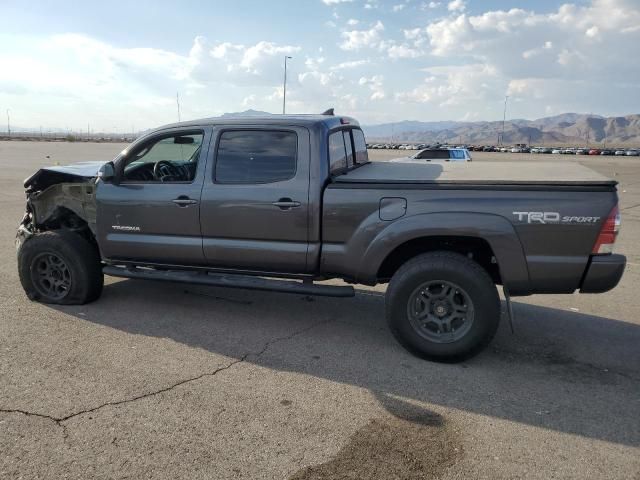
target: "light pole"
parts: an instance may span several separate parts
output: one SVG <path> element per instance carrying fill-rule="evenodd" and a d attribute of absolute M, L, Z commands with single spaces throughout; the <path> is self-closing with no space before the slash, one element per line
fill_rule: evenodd
<path fill-rule="evenodd" d="M 178 122 L 181 122 L 180 102 L 179 97 L 179 92 L 176 92 L 176 102 L 177 106 Z"/>
<path fill-rule="evenodd" d="M 502 131 L 501 142 L 500 141 L 501 145 L 504 141 L 505 123 L 506 117 L 507 101 L 509 97 L 507 96 L 505 96 L 504 110 L 503 115 Z"/>
<path fill-rule="evenodd" d="M 284 59 L 284 71 L 283 92 L 283 107 L 282 112 L 284 116 L 286 109 L 286 92 L 287 72 L 287 60 L 293 58 L 290 56 L 285 56 Z"/>
<path fill-rule="evenodd" d="M 7 121 L 7 128 L 9 138 L 11 136 L 10 119 L 10 110 L 8 109 L 6 109 Z"/>

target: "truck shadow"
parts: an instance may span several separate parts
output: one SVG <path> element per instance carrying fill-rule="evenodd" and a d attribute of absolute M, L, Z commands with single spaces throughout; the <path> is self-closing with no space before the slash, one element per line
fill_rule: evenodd
<path fill-rule="evenodd" d="M 79 318 L 128 333 L 168 339 L 234 359 L 246 357 L 246 361 L 265 368 L 298 373 L 369 389 L 390 413 L 397 415 L 392 406 L 397 398 L 503 419 L 541 428 L 633 446 L 640 446 L 640 429 L 630 427 L 638 422 L 640 407 L 637 400 L 640 389 L 640 327 L 617 320 L 568 311 L 514 302 L 516 316 L 514 336 L 504 318 L 496 338 L 486 351 L 474 359 L 460 364 L 448 365 L 423 361 L 410 355 L 395 342 L 385 325 L 383 293 L 360 289 L 354 299 L 313 298 L 283 294 L 125 280 L 106 285 L 101 299 L 92 305 L 56 308 Z"/>

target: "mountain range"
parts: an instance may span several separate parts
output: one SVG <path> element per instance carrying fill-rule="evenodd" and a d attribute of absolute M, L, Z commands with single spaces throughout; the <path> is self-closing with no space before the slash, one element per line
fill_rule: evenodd
<path fill-rule="evenodd" d="M 531 120 L 521 119 L 512 119 L 505 122 L 502 144 L 510 144 L 523 143 L 535 145 L 571 145 L 575 146 L 592 145 L 611 145 L 640 146 L 640 113 L 623 116 L 607 117 L 592 114 L 564 113 L 558 115 Z M 498 144 L 503 131 L 503 121 L 477 121 L 473 122 L 451 121 L 441 121 L 427 122 L 406 120 L 392 123 L 362 126 L 368 141 L 477 144 Z M 242 112 L 228 113 L 221 116 L 258 116 L 271 115 L 267 112 L 249 110 Z"/>
<path fill-rule="evenodd" d="M 516 119 L 505 121 L 503 144 L 525 143 L 536 145 L 615 145 L 640 146 L 640 114 L 612 117 L 606 117 L 590 114 L 566 113 L 559 115 L 532 120 Z M 403 121 L 362 127 L 369 141 L 419 142 L 424 143 L 498 144 L 503 130 L 503 121 L 458 122 L 454 121 L 432 122 Z"/>
<path fill-rule="evenodd" d="M 508 145 L 519 143 L 552 146 L 611 146 L 640 147 L 640 114 L 632 114 L 624 116 L 606 117 L 592 114 L 565 113 L 533 120 L 519 119 L 507 120 L 504 125 L 504 137 L 501 143 Z M 502 121 L 428 121 L 430 122 L 404 120 L 397 122 L 373 125 L 361 125 L 369 142 L 398 142 L 494 145 L 500 143 L 503 127 Z M 226 113 L 220 117 L 242 116 L 251 117 L 273 115 L 267 112 L 250 109 L 242 112 Z M 21 137 L 28 133 L 43 136 L 35 129 L 21 128 L 16 126 L 11 130 Z M 72 133 L 69 129 L 47 129 L 44 135 Z"/>

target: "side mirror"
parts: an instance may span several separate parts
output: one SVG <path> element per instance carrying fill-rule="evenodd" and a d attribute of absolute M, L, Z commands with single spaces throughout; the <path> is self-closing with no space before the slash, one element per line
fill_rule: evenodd
<path fill-rule="evenodd" d="M 98 172 L 98 179 L 106 183 L 116 183 L 115 180 L 116 177 L 115 166 L 113 162 L 108 162 L 101 166 Z"/>

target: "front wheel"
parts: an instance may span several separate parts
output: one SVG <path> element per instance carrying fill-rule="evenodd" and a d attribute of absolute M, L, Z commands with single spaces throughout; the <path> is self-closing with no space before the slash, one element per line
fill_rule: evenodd
<path fill-rule="evenodd" d="M 88 303 L 98 298 L 102 291 L 104 278 L 99 254 L 96 247 L 80 236 L 72 232 L 61 230 L 38 233 L 23 243 L 18 252 L 19 277 L 24 290 L 29 298 L 43 303 L 72 305 Z"/>
<path fill-rule="evenodd" d="M 408 261 L 392 277 L 386 295 L 386 311 L 388 324 L 396 339 L 413 354 L 426 359 L 445 362 L 461 361 L 477 354 L 491 341 L 498 327 L 500 316 L 500 302 L 496 288 L 487 272 L 477 263 L 458 253 L 442 251 L 423 254 Z"/>

